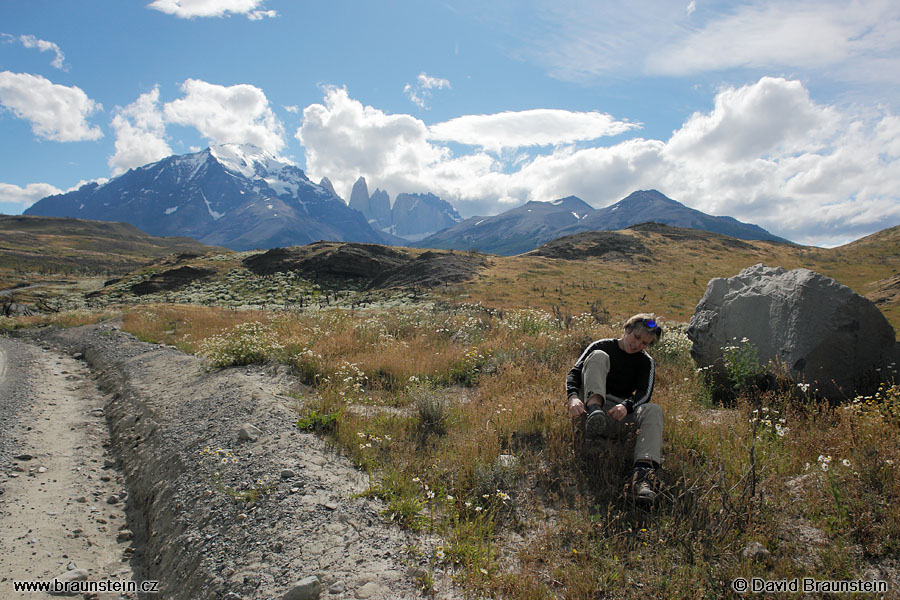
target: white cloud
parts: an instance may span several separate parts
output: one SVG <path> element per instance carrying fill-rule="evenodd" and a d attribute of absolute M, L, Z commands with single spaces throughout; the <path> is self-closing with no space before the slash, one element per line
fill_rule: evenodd
<path fill-rule="evenodd" d="M 180 86 L 186 97 L 164 104 L 164 114 L 167 122 L 194 127 L 206 138 L 215 144 L 230 143 L 243 143 L 252 144 L 277 155 L 285 146 L 283 126 L 272 110 L 263 91 L 253 85 L 241 84 L 227 87 L 189 78 Z"/>
<path fill-rule="evenodd" d="M 42 198 L 52 195 L 64 193 L 63 191 L 49 184 L 43 183 L 33 183 L 27 185 L 23 188 L 12 184 L 0 183 L 0 204 L 11 204 L 18 207 L 21 212 Z"/>
<path fill-rule="evenodd" d="M 781 67 L 795 67 L 816 69 L 843 64 L 849 61 L 864 63 L 871 59 L 895 57 L 900 47 L 900 39 L 897 35 L 900 24 L 900 6 L 890 0 L 860 0 L 856 2 L 818 1 L 794 2 L 759 2 L 738 6 L 733 12 L 715 17 L 699 28 L 651 52 L 647 58 L 647 70 L 651 73 L 678 75 L 740 67 L 762 68 Z M 900 76 L 896 71 L 879 75 L 896 82 Z"/>
<path fill-rule="evenodd" d="M 507 19 L 501 6 L 489 3 L 478 9 L 480 18 L 492 19 L 498 29 L 519 42 L 515 55 L 541 65 L 551 76 L 566 81 L 595 81 L 601 78 L 649 75 L 683 76 L 737 69 L 752 70 L 759 76 L 761 71 L 794 73 L 796 77 L 840 82 L 862 88 L 850 91 L 894 102 L 900 85 L 900 5 L 894 0 L 800 0 L 785 2 L 780 0 L 704 1 L 701 7 L 693 0 L 686 7 L 678 2 L 657 2 L 639 9 L 635 3 L 586 0 L 557 0 L 551 3 L 535 3 L 531 8 L 537 23 L 528 28 Z"/>
<path fill-rule="evenodd" d="M 496 214 L 529 200 L 551 200 L 573 194 L 596 207 L 608 206 L 636 189 L 655 188 L 687 205 L 714 215 L 727 215 L 762 226 L 776 234 L 801 243 L 836 244 L 900 223 L 900 118 L 886 111 L 862 116 L 812 102 L 802 83 L 765 77 L 754 84 L 719 91 L 711 112 L 692 115 L 668 140 L 631 139 L 605 147 L 579 148 L 566 144 L 541 153 L 527 149 L 527 140 L 514 140 L 521 145 L 518 160 L 512 165 L 480 149 L 456 157 L 441 141 L 465 139 L 469 128 L 459 128 L 456 135 L 433 136 L 424 122 L 409 115 L 389 115 L 350 98 L 345 89 L 328 88 L 324 103 L 307 106 L 297 137 L 306 148 L 307 170 L 314 181 L 326 175 L 345 198 L 357 176 L 365 176 L 371 190 L 379 186 L 393 196 L 400 192 L 431 191 L 452 203 L 464 216 Z M 535 137 L 549 136 L 548 128 L 534 127 Z M 565 139 L 570 123 L 565 117 L 559 139 Z M 502 133 L 509 122 L 491 123 Z"/>
<path fill-rule="evenodd" d="M 832 135 L 837 124 L 837 116 L 833 110 L 815 105 L 800 82 L 764 77 L 756 84 L 736 89 L 726 89 L 717 94 L 714 111 L 707 114 L 695 113 L 669 141 L 667 153 L 679 156 L 692 155 L 716 157 L 725 162 L 748 160 L 774 153 L 787 153 L 804 150 L 808 151 Z"/>
<path fill-rule="evenodd" d="M 714 110 L 707 115 L 694 115 L 674 134 L 661 154 L 667 165 L 665 185 L 675 198 L 689 199 L 694 207 L 713 214 L 728 215 L 758 224 L 778 234 L 801 243 L 841 241 L 900 223 L 900 203 L 896 194 L 900 186 L 900 157 L 895 137 L 900 128 L 897 117 L 887 112 L 873 116 L 861 116 L 811 102 L 805 89 L 798 82 L 765 77 L 755 84 L 719 92 Z"/>
<path fill-rule="evenodd" d="M 207 17 L 222 17 L 231 14 L 244 14 L 251 20 L 257 20 L 267 17 L 274 17 L 278 14 L 273 10 L 260 10 L 259 8 L 266 0 L 155 0 L 146 6 L 152 9 L 182 18 Z"/>
<path fill-rule="evenodd" d="M 17 38 L 9 34 L 4 33 L 0 33 L 0 38 L 9 43 L 14 42 L 18 40 L 25 48 L 35 48 L 42 52 L 51 51 L 56 55 L 50 65 L 58 69 L 65 70 L 64 62 L 65 58 L 64 54 L 58 45 L 52 42 L 39 39 L 32 35 L 22 35 Z"/>
<path fill-rule="evenodd" d="M 449 89 L 451 88 L 449 80 L 429 76 L 423 72 L 417 76 L 416 84 L 406 84 L 403 91 L 409 98 L 412 102 L 421 108 L 427 109 L 427 102 L 430 98 L 432 94 L 432 90 Z"/>
<path fill-rule="evenodd" d="M 111 123 L 116 133 L 115 154 L 107 159 L 113 176 L 134 168 L 153 162 L 172 154 L 171 149 L 165 139 L 165 126 L 164 115 L 159 105 L 159 90 L 157 85 L 151 92 L 143 94 L 133 103 L 124 108 L 117 108 Z"/>
<path fill-rule="evenodd" d="M 468 115 L 429 127 L 429 137 L 434 140 L 449 141 L 482 147 L 491 151 L 499 151 L 505 148 L 514 148 L 565 144 L 620 134 L 640 127 L 640 125 L 623 121 L 617 121 L 608 114 L 596 112 L 578 112 L 550 109 L 538 109 L 516 112 L 507 112 L 490 115 Z"/>
<path fill-rule="evenodd" d="M 88 125 L 86 118 L 103 107 L 92 100 L 78 87 L 71 87 L 55 84 L 38 75 L 12 73 L 4 70 L 0 75 L 0 103 L 19 118 L 30 121 L 34 134 L 42 138 L 61 142 L 95 140 L 101 138 L 103 134 L 99 127 Z"/>
<path fill-rule="evenodd" d="M 273 18 L 277 17 L 277 11 L 273 10 L 255 10 L 247 13 L 248 20 L 261 20 L 265 18 Z"/>
<path fill-rule="evenodd" d="M 420 174 L 428 170 L 429 166 L 448 159 L 449 151 L 427 143 L 428 130 L 423 122 L 409 115 L 390 115 L 351 99 L 345 89 L 332 87 L 326 89 L 324 104 L 313 104 L 304 109 L 302 125 L 295 136 L 306 147 L 306 165 L 309 172 L 316 174 L 316 181 L 325 175 L 334 182 L 339 195 L 349 197 L 350 186 L 361 173 L 378 174 L 378 178 L 395 178 L 405 184 L 421 188 Z M 345 183 L 348 178 L 354 179 L 347 185 L 337 185 L 338 181 Z"/>

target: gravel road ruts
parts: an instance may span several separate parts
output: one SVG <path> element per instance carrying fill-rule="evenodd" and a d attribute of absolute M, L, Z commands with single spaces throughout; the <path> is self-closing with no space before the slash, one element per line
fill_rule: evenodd
<path fill-rule="evenodd" d="M 0 489 L 0 545 L 0 597 L 13 597 L 13 580 L 48 580 L 74 568 L 86 570 L 89 582 L 113 579 L 159 580 L 159 594 L 107 594 L 92 598 L 240 599 L 283 599 L 302 580 L 317 579 L 318 598 L 353 599 L 464 598 L 445 572 L 434 571 L 434 588 L 424 595 L 420 579 L 427 573 L 429 549 L 435 541 L 384 522 L 381 502 L 356 496 L 368 487 L 368 478 L 316 436 L 296 430 L 296 399 L 285 394 L 293 384 L 286 375 L 266 366 L 208 370 L 200 359 L 168 347 L 140 342 L 110 323 L 61 330 L 47 329 L 18 333 L 16 339 L 0 337 Z M 254 503 L 236 500 L 234 496 L 255 489 L 261 493 Z M 253 440 L 239 439 L 245 423 L 259 429 Z M 219 449 L 229 452 L 227 463 L 215 451 Z"/>

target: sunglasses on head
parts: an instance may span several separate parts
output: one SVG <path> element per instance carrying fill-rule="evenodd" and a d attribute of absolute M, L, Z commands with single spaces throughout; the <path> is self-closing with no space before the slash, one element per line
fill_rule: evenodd
<path fill-rule="evenodd" d="M 643 322 L 648 329 L 653 330 L 658 328 L 659 327 L 656 321 L 652 319 L 647 319 L 649 320 L 643 320 Z"/>

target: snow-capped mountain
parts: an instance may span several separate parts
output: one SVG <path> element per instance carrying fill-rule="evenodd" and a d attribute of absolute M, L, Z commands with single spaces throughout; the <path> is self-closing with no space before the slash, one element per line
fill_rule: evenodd
<path fill-rule="evenodd" d="M 420 194 L 414 194 L 400 193 L 395 199 L 391 212 L 392 222 L 391 233 L 410 241 L 417 241 L 457 224 L 463 220 L 456 210 L 449 203 L 430 193 Z"/>
<path fill-rule="evenodd" d="M 360 176 L 353 186 L 349 202 L 349 206 L 363 213 L 373 227 L 383 232 L 392 234 L 411 242 L 417 241 L 462 221 L 461 217 L 452 205 L 433 194 L 403 193 L 398 194 L 392 206 L 387 192 L 377 188 L 370 197 L 365 178 Z"/>
<path fill-rule="evenodd" d="M 361 213 L 348 207 L 327 185 L 318 185 L 309 180 L 302 170 L 254 146 L 226 144 L 212 147 L 196 153 L 170 157 L 129 171 L 102 184 L 90 183 L 75 191 L 42 199 L 26 210 L 25 214 L 127 222 L 155 236 L 190 236 L 204 243 L 240 250 L 300 245 L 320 240 L 391 243 L 397 240 L 372 228 Z"/>

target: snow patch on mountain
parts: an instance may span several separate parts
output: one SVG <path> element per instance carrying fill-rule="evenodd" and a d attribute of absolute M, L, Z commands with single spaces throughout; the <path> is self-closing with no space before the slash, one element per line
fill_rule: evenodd
<path fill-rule="evenodd" d="M 276 176 L 286 168 L 294 165 L 284 159 L 277 158 L 265 150 L 249 144 L 223 144 L 210 146 L 208 151 L 226 170 L 239 174 L 248 179 L 255 179 L 262 173 Z"/>

